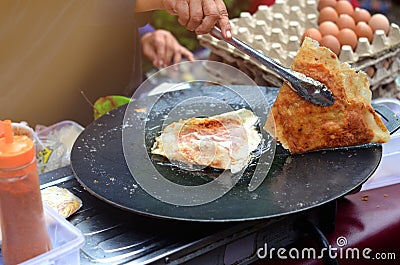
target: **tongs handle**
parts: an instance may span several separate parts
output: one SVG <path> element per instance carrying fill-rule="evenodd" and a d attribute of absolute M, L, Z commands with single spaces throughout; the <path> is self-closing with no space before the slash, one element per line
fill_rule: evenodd
<path fill-rule="evenodd" d="M 328 90 L 326 86 L 315 80 L 284 66 L 238 39 L 234 37 L 230 39 L 225 39 L 222 34 L 220 28 L 215 27 L 210 31 L 211 35 L 220 40 L 222 40 L 228 43 L 250 57 L 255 59 L 279 76 L 294 90 L 301 96 L 315 104 L 323 106 L 329 106 L 333 104 L 334 100 L 332 93 Z"/>
<path fill-rule="evenodd" d="M 255 59 L 282 78 L 286 81 L 295 77 L 289 72 L 292 70 L 282 65 L 281 65 L 271 58 L 265 55 L 259 51 L 251 47 L 245 43 L 234 37 L 230 39 L 225 39 L 222 34 L 220 28 L 215 27 L 210 31 L 211 35 L 230 44 L 245 54 Z"/>

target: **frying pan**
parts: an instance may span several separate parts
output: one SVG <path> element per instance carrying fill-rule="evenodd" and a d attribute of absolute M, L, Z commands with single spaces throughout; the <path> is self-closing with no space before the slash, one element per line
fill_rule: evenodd
<path fill-rule="evenodd" d="M 382 156 L 382 145 L 369 145 L 312 152 L 300 155 L 291 155 L 277 144 L 271 167 L 260 186 L 253 191 L 248 190 L 248 186 L 257 163 L 257 158 L 250 164 L 236 184 L 226 194 L 211 202 L 195 206 L 179 206 L 167 203 L 150 195 L 142 188 L 131 174 L 128 164 L 132 162 L 125 159 L 122 143 L 123 128 L 128 125 L 123 123 L 127 104 L 114 110 L 90 124 L 80 135 L 73 146 L 71 154 L 71 165 L 78 181 L 90 193 L 114 206 L 136 213 L 148 216 L 167 219 L 209 222 L 240 221 L 275 217 L 305 210 L 325 204 L 358 189 L 373 173 L 379 164 Z M 149 118 L 146 122 L 146 132 L 145 147 L 149 151 L 162 121 L 163 113 L 170 111 L 175 104 L 193 96 L 205 95 L 223 100 L 235 109 L 248 107 L 246 102 L 242 98 L 224 93 L 222 87 L 214 86 L 206 86 L 165 93 L 153 106 Z M 152 164 L 160 173 L 171 181 L 187 185 L 199 185 L 210 180 L 214 174 L 219 174 L 218 170 L 204 169 L 199 172 L 181 169 L 152 157 Z M 260 87 L 266 101 L 273 102 L 278 92 L 278 88 Z M 142 157 L 149 154 L 137 153 L 131 157 Z M 400 127 L 398 120 L 395 128 Z M 143 172 L 147 172 L 144 167 Z"/>

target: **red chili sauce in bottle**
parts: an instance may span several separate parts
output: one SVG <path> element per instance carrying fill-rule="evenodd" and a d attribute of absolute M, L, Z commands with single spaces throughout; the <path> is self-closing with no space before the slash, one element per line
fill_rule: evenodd
<path fill-rule="evenodd" d="M 46 226 L 40 190 L 40 186 L 36 163 L 34 147 L 33 141 L 27 136 L 12 135 L 11 121 L 4 121 L 3 126 L 3 137 L 0 131 L 0 217 L 2 233 L 2 255 L 4 264 L 9 265 L 17 264 L 49 251 L 51 248 L 51 241 Z"/>

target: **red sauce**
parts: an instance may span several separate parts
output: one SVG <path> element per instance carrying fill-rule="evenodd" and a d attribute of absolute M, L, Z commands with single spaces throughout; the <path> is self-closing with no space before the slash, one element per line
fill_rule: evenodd
<path fill-rule="evenodd" d="M 0 169 L 0 204 L 2 236 L 2 254 L 4 264 L 9 265 L 17 264 L 49 251 L 51 248 L 51 243 L 46 226 L 44 216 L 43 207 L 39 185 L 39 178 L 37 172 L 35 159 L 32 163 L 22 168 L 11 170 Z"/>

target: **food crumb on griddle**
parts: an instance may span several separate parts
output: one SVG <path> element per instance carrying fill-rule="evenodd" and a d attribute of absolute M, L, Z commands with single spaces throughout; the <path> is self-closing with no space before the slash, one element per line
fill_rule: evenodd
<path fill-rule="evenodd" d="M 384 194 L 384 197 L 389 197 L 389 195 L 388 194 Z"/>
<path fill-rule="evenodd" d="M 368 201 L 369 197 L 368 195 L 363 195 L 365 196 L 362 196 L 361 200 L 364 201 Z"/>
<path fill-rule="evenodd" d="M 138 113 L 142 113 L 146 112 L 147 108 L 137 108 L 133 110 Z"/>

